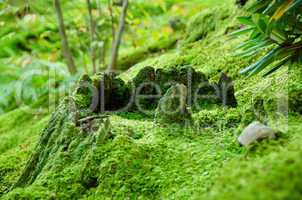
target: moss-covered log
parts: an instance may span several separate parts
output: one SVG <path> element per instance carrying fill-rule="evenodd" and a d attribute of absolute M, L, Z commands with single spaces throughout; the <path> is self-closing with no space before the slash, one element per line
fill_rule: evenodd
<path fill-rule="evenodd" d="M 92 113 L 85 113 L 86 117 L 79 118 L 81 110 L 77 108 L 72 98 L 66 98 L 57 109 L 52 116 L 47 126 L 43 131 L 40 139 L 32 155 L 28 161 L 19 179 L 14 186 L 14 188 L 27 186 L 33 183 L 40 174 L 44 171 L 44 172 L 53 168 L 63 167 L 77 161 L 79 159 L 84 159 L 87 154 L 93 145 L 99 145 L 109 134 L 109 122 L 104 115 L 96 115 Z M 68 156 L 68 162 L 66 159 Z"/>

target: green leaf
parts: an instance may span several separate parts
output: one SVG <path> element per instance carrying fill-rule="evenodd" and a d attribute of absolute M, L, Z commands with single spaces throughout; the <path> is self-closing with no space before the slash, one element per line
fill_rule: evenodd
<path fill-rule="evenodd" d="M 239 17 L 237 18 L 240 23 L 245 24 L 243 25 L 255 26 L 255 24 L 250 16 L 248 17 Z"/>
<path fill-rule="evenodd" d="M 237 36 L 245 34 L 249 32 L 250 32 L 256 28 L 254 27 L 246 27 L 248 28 L 241 29 L 231 33 L 230 36 L 234 37 Z"/>
<path fill-rule="evenodd" d="M 277 47 L 271 51 L 265 56 L 260 60 L 244 69 L 239 72 L 242 74 L 249 74 L 249 76 L 253 75 L 255 74 L 268 65 L 272 62 L 273 62 L 273 58 L 283 49 L 281 47 Z"/>
<path fill-rule="evenodd" d="M 277 64 L 270 70 L 263 75 L 263 77 L 265 77 L 271 74 L 279 69 L 287 63 L 291 58 L 291 56 L 289 56 L 287 57 L 282 60 Z"/>
<path fill-rule="evenodd" d="M 255 45 L 242 52 L 241 51 L 238 55 L 237 53 L 236 56 L 244 56 L 244 57 L 253 55 L 255 54 L 264 48 L 266 48 L 271 45 L 272 45 L 272 42 L 268 40 L 263 40 L 265 41 L 262 41 Z"/>

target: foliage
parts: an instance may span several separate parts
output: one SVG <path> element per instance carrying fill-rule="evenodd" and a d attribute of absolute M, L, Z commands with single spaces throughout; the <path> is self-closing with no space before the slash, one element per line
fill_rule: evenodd
<path fill-rule="evenodd" d="M 281 0 L 276 0 L 272 1 L 268 0 L 257 1 L 250 9 L 253 13 L 253 14 L 247 17 L 240 17 L 239 21 L 247 26 L 231 35 L 237 35 L 249 33 L 250 35 L 249 39 L 245 42 L 241 44 L 238 48 L 243 50 L 238 54 L 247 57 L 256 54 L 261 50 L 265 49 L 269 49 L 269 51 L 262 59 L 251 65 L 241 71 L 242 74 L 247 74 L 250 76 L 258 73 L 265 69 L 267 69 L 264 75 L 268 75 L 279 69 L 286 64 L 295 62 L 302 63 L 302 17 L 301 13 L 302 9 L 302 0 L 289 0 L 285 1 Z"/>
<path fill-rule="evenodd" d="M 46 61 L 40 60 L 31 61 L 31 57 L 25 57 L 20 59 L 21 62 L 26 63 L 26 67 L 22 68 L 4 62 L 0 64 L 1 77 L 0 82 L 0 89 L 1 93 L 0 102 L 0 112 L 5 112 L 19 107 L 30 106 L 30 107 L 34 106 L 37 108 L 46 108 L 52 104 L 55 103 L 58 95 L 66 95 L 72 87 L 77 76 L 71 77 L 61 64 L 57 63 L 51 63 Z"/>

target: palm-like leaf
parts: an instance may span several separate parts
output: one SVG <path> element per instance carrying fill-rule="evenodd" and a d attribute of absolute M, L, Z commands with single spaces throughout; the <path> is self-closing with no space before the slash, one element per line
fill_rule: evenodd
<path fill-rule="evenodd" d="M 302 0 L 260 0 L 248 9 L 254 13 L 247 17 L 241 17 L 238 19 L 242 24 L 246 25 L 246 27 L 233 33 L 232 36 L 237 36 L 243 34 L 250 34 L 250 39 L 237 48 L 242 51 L 235 55 L 246 56 L 251 56 L 266 48 L 273 48 L 270 52 L 261 59 L 255 63 L 242 70 L 240 72 L 249 76 L 256 74 L 268 67 L 272 67 L 263 75 L 268 75 L 279 69 L 288 62 L 301 62 L 302 50 L 302 18 L 301 14 L 302 8 Z"/>

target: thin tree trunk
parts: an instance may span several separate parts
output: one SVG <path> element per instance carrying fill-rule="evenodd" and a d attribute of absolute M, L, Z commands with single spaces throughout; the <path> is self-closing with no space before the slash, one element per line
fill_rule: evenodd
<path fill-rule="evenodd" d="M 121 41 L 125 26 L 125 23 L 128 6 L 128 0 L 124 0 L 123 2 L 122 13 L 120 17 L 118 31 L 116 35 L 115 36 L 114 44 L 113 45 L 111 58 L 109 67 L 108 71 L 112 71 L 115 70 L 117 62 L 119 50 L 120 45 Z"/>
<path fill-rule="evenodd" d="M 111 22 L 111 27 L 112 31 L 111 29 L 112 33 L 112 47 L 114 43 L 115 32 L 114 21 L 113 11 L 112 8 L 112 4 L 111 0 L 108 0 L 108 9 L 110 14 Z"/>
<path fill-rule="evenodd" d="M 54 4 L 58 20 L 59 28 L 59 32 L 61 39 L 63 55 L 67 63 L 68 69 L 71 74 L 75 74 L 77 71 L 77 69 L 74 62 L 69 46 L 67 36 L 65 30 L 65 28 L 63 16 L 61 8 L 60 0 L 54 0 Z"/>
<path fill-rule="evenodd" d="M 91 57 L 93 68 L 93 74 L 95 74 L 97 73 L 96 60 L 96 48 L 94 44 L 96 38 L 95 35 L 96 35 L 95 30 L 96 26 L 95 21 L 93 18 L 92 9 L 92 5 L 90 0 L 86 0 L 89 14 L 90 33 L 91 53 Z"/>

